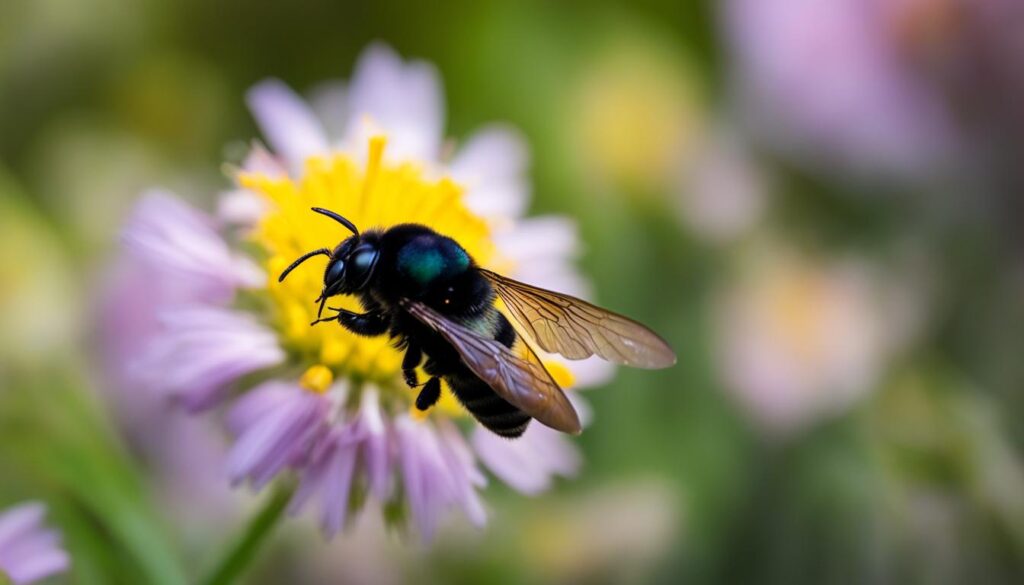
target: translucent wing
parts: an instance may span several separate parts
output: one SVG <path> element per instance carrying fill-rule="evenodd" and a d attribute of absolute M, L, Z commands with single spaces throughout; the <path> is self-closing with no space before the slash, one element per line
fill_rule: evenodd
<path fill-rule="evenodd" d="M 654 369 L 672 366 L 677 361 L 674 352 L 664 340 L 642 324 L 577 298 L 525 284 L 487 270 L 481 270 L 516 321 L 541 349 L 574 360 L 582 359 L 595 355 L 609 361 L 634 367 Z"/>
<path fill-rule="evenodd" d="M 404 300 L 403 307 L 407 312 L 443 336 L 457 351 L 468 368 L 495 391 L 502 398 L 545 425 L 562 432 L 578 434 L 581 429 L 579 418 L 572 405 L 533 352 L 524 342 L 527 353 L 525 357 L 521 357 L 497 341 L 484 337 L 465 327 L 448 319 L 422 303 Z"/>

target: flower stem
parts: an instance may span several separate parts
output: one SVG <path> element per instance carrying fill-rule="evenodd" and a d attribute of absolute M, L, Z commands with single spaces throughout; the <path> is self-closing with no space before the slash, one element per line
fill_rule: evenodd
<path fill-rule="evenodd" d="M 228 585 L 234 583 L 252 563 L 261 547 L 267 540 L 282 517 L 294 490 L 292 484 L 282 484 L 277 487 L 257 515 L 252 518 L 245 530 L 236 541 L 228 549 L 209 577 L 202 582 L 206 585 Z"/>

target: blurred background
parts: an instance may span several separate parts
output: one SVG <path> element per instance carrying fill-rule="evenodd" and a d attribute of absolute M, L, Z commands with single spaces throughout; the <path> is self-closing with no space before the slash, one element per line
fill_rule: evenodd
<path fill-rule="evenodd" d="M 25 499 L 44 499 L 74 558 L 74 569 L 57 583 L 187 582 L 206 567 L 257 499 L 244 490 L 230 492 L 214 461 L 163 461 L 141 431 L 132 396 L 113 392 L 96 349 L 98 309 L 125 213 L 143 188 L 164 184 L 205 208 L 228 183 L 221 164 L 238 160 L 257 131 L 243 103 L 245 89 L 269 75 L 313 95 L 321 83 L 347 77 L 360 50 L 374 39 L 436 64 L 445 82 L 449 135 L 457 139 L 484 122 L 501 119 L 522 129 L 533 151 L 534 210 L 576 217 L 586 248 L 582 261 L 601 303 L 652 325 L 672 342 L 681 360 L 674 369 L 657 373 L 623 370 L 609 386 L 590 392 L 595 421 L 578 440 L 587 461 L 579 477 L 531 499 L 495 483 L 484 493 L 493 514 L 486 531 L 449 530 L 431 548 L 397 540 L 372 525 L 325 544 L 306 519 L 288 523 L 262 556 L 247 582 L 436 583 L 1001 582 L 1024 583 L 1024 99 L 1024 5 L 1018 0 L 657 0 L 570 2 L 343 3 L 218 0 L 3 0 L 0 20 L 0 508 Z M 216 431 L 195 425 L 180 436 Z"/>

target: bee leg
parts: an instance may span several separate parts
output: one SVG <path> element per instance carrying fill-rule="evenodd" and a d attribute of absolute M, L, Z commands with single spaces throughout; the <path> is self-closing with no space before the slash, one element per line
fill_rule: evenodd
<path fill-rule="evenodd" d="M 388 331 L 390 324 L 390 318 L 388 314 L 383 311 L 371 311 L 362 314 L 343 309 L 330 308 L 339 313 L 330 319 L 337 319 L 340 324 L 348 330 L 355 334 L 370 337 L 382 335 Z"/>
<path fill-rule="evenodd" d="M 426 411 L 436 404 L 440 397 L 441 389 L 441 379 L 438 377 L 432 377 L 426 383 L 416 398 L 415 405 L 418 410 L 422 411 Z"/>
<path fill-rule="evenodd" d="M 420 349 L 417 345 L 410 343 L 407 348 L 402 363 L 402 370 L 404 379 L 407 385 L 411 388 L 415 388 L 419 386 L 418 376 L 416 370 L 422 359 L 422 353 Z"/>

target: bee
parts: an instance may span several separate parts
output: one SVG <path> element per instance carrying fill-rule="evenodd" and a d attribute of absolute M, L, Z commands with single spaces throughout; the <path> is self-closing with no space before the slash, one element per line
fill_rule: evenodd
<path fill-rule="evenodd" d="M 509 319 L 494 305 L 499 298 L 521 330 L 543 350 L 575 361 L 595 355 L 608 361 L 641 368 L 664 368 L 676 363 L 675 353 L 663 339 L 641 324 L 577 298 L 525 284 L 479 267 L 459 243 L 423 225 L 409 223 L 361 233 L 352 222 L 331 210 L 311 209 L 336 221 L 353 233 L 332 249 L 322 248 L 301 255 L 279 275 L 279 283 L 306 260 L 319 255 L 328 256 L 316 320 L 311 325 L 335 320 L 353 334 L 370 337 L 388 334 L 404 356 L 401 367 L 405 383 L 418 391 L 414 407 L 425 412 L 439 400 L 443 379 L 461 404 L 487 429 L 508 439 L 521 436 L 532 419 L 561 432 L 578 434 L 582 427 L 575 409 L 528 344 L 521 340 Z M 327 299 L 340 295 L 357 296 L 364 312 L 328 307 L 334 314 L 322 318 Z M 421 363 L 428 377 L 421 385 L 417 370 Z"/>

